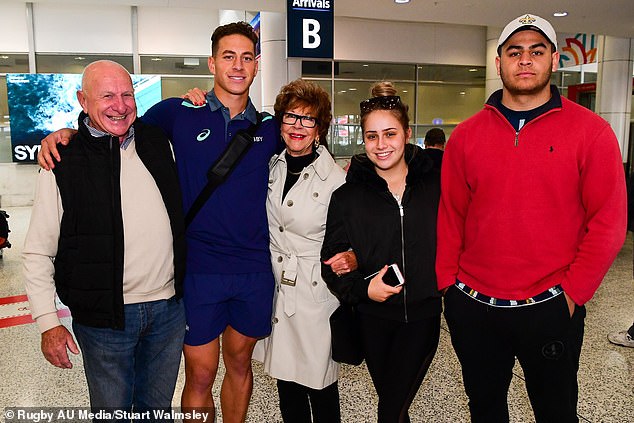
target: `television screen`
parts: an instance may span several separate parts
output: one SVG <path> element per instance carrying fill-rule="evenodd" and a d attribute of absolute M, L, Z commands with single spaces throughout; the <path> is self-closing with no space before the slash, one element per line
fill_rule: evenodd
<path fill-rule="evenodd" d="M 61 128 L 68 127 L 77 128 L 77 118 L 82 108 L 76 98 L 76 92 L 81 86 L 81 74 L 7 74 L 7 87 L 13 162 L 35 162 L 40 146 L 41 139 L 49 133 Z M 161 80 L 159 76 L 149 75 L 132 75 L 138 116 L 142 116 L 148 108 L 161 100 Z"/>

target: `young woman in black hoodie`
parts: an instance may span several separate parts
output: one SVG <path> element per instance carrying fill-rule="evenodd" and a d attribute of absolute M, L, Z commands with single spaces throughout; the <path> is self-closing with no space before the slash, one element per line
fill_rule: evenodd
<path fill-rule="evenodd" d="M 361 124 L 366 153 L 353 156 L 344 185 L 333 193 L 329 207 L 325 237 L 321 253 L 322 261 L 337 253 L 351 248 L 357 256 L 358 270 L 340 275 L 334 274 L 329 266 L 322 266 L 322 274 L 329 287 L 342 302 L 356 305 L 366 362 L 379 398 L 378 422 L 409 422 L 408 409 L 418 390 L 433 358 L 439 341 L 441 298 L 437 290 L 434 267 L 436 246 L 436 220 L 440 191 L 438 170 L 433 169 L 433 163 L 417 146 L 407 143 L 411 136 L 407 107 L 400 99 L 391 83 L 383 82 L 373 85 L 372 98 L 361 102 Z M 382 280 L 390 264 L 397 264 L 404 276 L 405 284 L 395 288 Z"/>

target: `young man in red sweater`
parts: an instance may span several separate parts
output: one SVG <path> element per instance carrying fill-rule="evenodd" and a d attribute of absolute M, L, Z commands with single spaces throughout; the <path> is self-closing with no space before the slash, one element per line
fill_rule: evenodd
<path fill-rule="evenodd" d="M 507 395 L 516 356 L 524 371 L 527 389 L 537 422 L 577 422 L 577 373 L 584 329 L 585 303 L 592 297 L 623 244 L 626 232 L 626 191 L 622 159 L 617 140 L 608 123 L 590 111 L 561 97 L 556 87 L 550 85 L 550 74 L 557 69 L 559 57 L 554 29 L 545 19 L 527 14 L 514 19 L 504 29 L 499 39 L 496 66 L 503 83 L 503 89 L 493 93 L 483 110 L 455 128 L 445 151 L 442 170 L 442 193 L 438 221 L 437 277 L 439 289 L 445 292 L 445 314 L 454 347 L 462 366 L 463 378 L 473 422 L 509 422 Z"/>

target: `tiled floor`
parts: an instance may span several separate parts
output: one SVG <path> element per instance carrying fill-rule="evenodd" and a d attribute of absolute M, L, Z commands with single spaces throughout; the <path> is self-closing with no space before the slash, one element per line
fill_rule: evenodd
<path fill-rule="evenodd" d="M 609 344 L 606 338 L 607 332 L 628 328 L 634 318 L 634 282 L 632 276 L 632 234 L 594 298 L 587 305 L 586 333 L 579 374 L 580 390 L 578 411 L 581 422 L 614 423 L 634 422 L 634 350 Z M 48 364 L 41 355 L 39 347 L 39 335 L 34 323 L 0 329 L 0 420 L 5 421 L 1 408 L 13 406 L 88 406 L 87 391 L 82 369 L 81 356 L 73 358 L 74 368 L 70 370 L 57 369 Z M 467 402 L 462 385 L 459 365 L 451 346 L 444 322 L 439 349 L 429 372 L 410 410 L 412 422 L 468 422 Z M 343 422 L 375 422 L 377 399 L 365 367 L 345 366 L 340 381 Z M 0 298 L 23 294 L 20 254 L 30 214 L 30 207 L 20 208 L 9 208 L 12 248 L 4 251 L 4 258 L 0 260 Z M 254 366 L 255 382 L 254 391 L 247 422 L 280 422 L 274 381 L 263 373 L 257 362 Z M 521 370 L 517 367 L 509 395 L 511 422 L 534 422 L 522 379 Z M 178 406 L 182 382 L 182 370 L 173 405 Z M 219 388 L 215 387 L 214 396 L 218 398 Z"/>

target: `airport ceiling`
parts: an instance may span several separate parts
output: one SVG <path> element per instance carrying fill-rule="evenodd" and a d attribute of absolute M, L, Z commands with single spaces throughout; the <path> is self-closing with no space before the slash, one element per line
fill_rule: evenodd
<path fill-rule="evenodd" d="M 489 26 L 502 28 L 507 22 L 515 17 L 528 12 L 550 20 L 558 33 L 590 33 L 627 38 L 634 38 L 634 0 L 530 0 L 526 1 L 510 0 L 412 0 L 407 4 L 397 4 L 392 0 L 333 0 L 335 5 L 335 16 L 415 22 L 425 22 Z M 259 10 L 281 12 L 285 10 L 287 0 L 108 0 L 109 5 L 126 5 L 176 7 L 189 7 L 223 9 Z M 104 4 L 103 0 L 31 0 L 36 3 Z M 569 16 L 561 18 L 553 18 L 553 12 L 567 11 Z M 24 2 L 24 0 L 2 0 L 12 2 Z"/>

